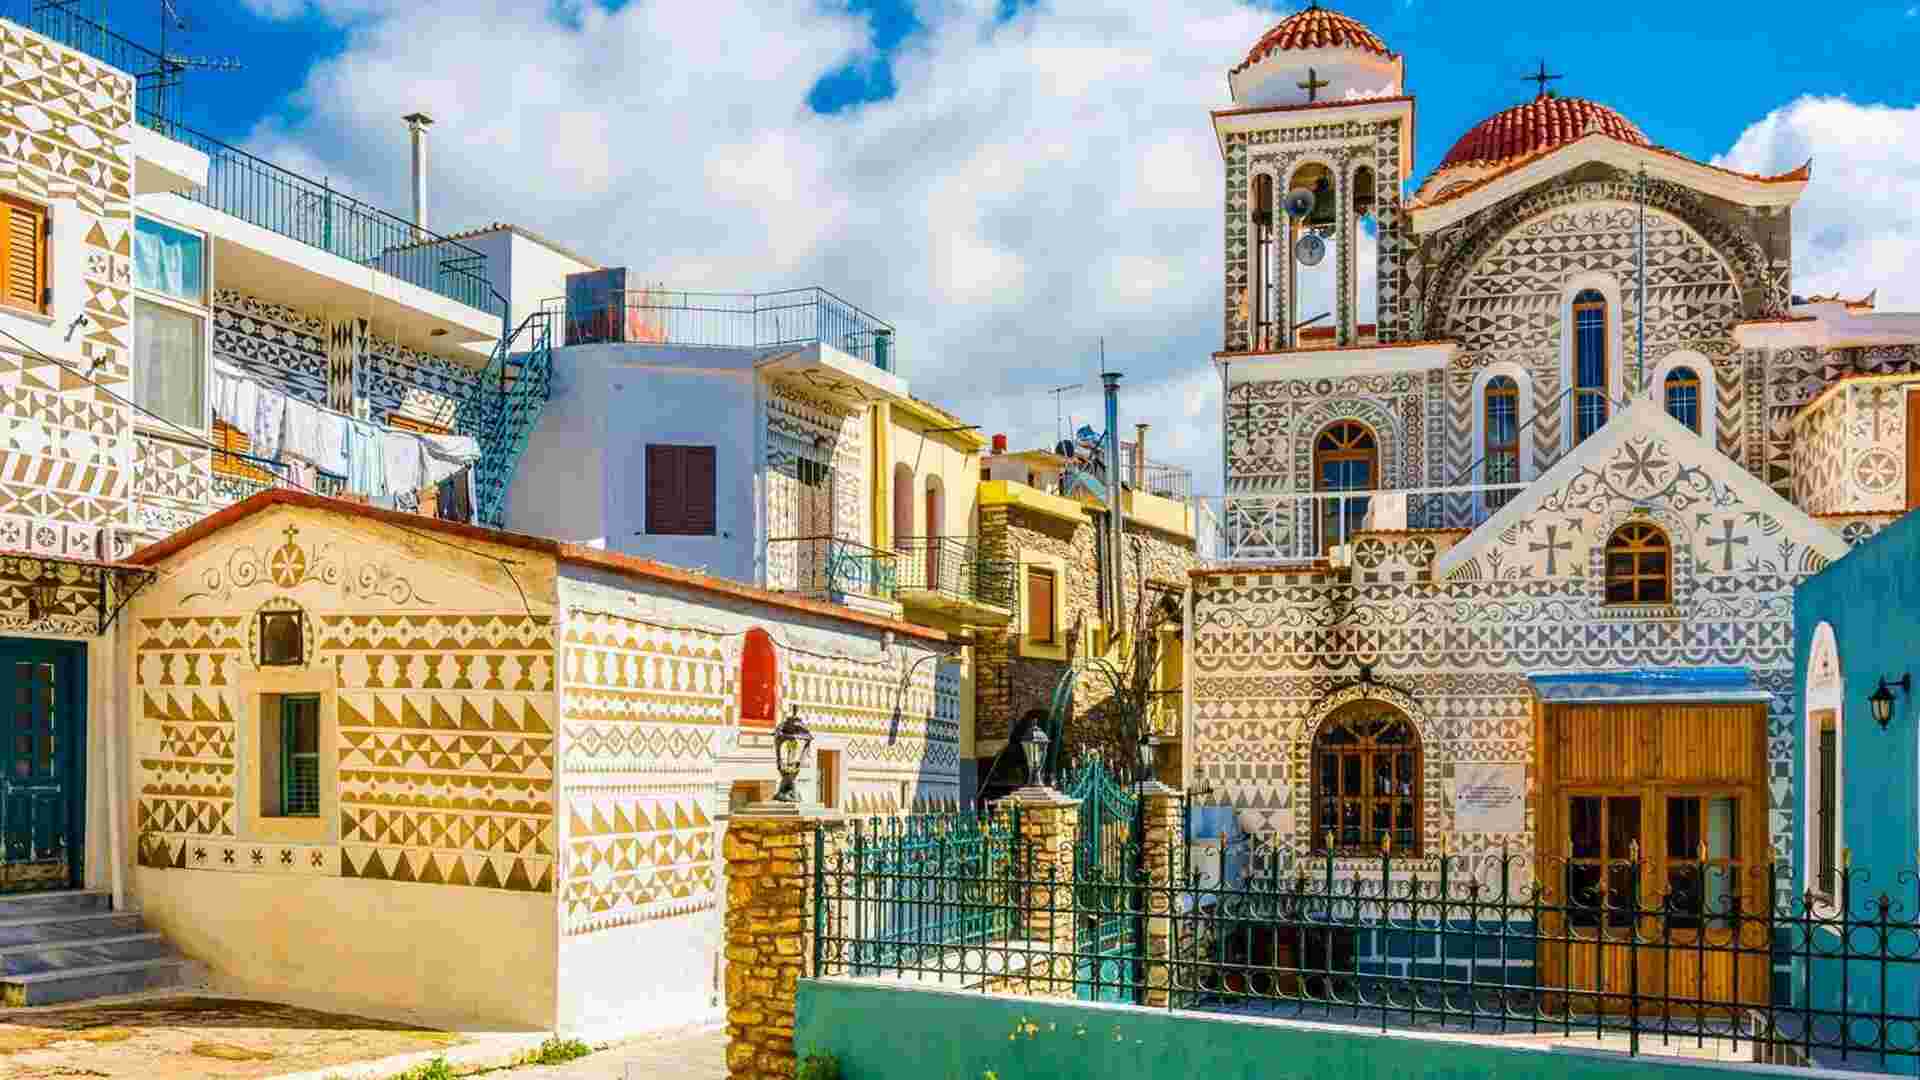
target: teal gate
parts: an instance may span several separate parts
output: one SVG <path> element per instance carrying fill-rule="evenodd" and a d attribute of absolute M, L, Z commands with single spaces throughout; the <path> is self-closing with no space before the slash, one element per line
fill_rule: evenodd
<path fill-rule="evenodd" d="M 0 725 L 4 725 L 4 750 L 0 752 L 0 893 L 64 889 L 79 886 L 83 795 L 81 788 L 84 646 L 78 643 L 0 638 Z"/>
<path fill-rule="evenodd" d="M 1090 758 L 1063 776 L 1062 791 L 1080 802 L 1075 850 L 1076 990 L 1082 1000 L 1134 1002 L 1141 982 L 1137 965 L 1143 946 L 1142 838 L 1139 797 L 1102 759 Z"/>

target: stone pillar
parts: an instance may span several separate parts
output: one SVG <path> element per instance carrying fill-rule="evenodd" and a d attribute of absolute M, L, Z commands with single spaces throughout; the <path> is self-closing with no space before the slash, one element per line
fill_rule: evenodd
<path fill-rule="evenodd" d="M 836 818 L 818 808 L 760 802 L 733 815 L 727 823 L 723 845 L 727 876 L 725 927 L 728 1077 L 732 1080 L 787 1080 L 795 1075 L 794 1025 L 798 979 L 813 972 L 813 856 L 817 830 Z"/>
<path fill-rule="evenodd" d="M 1142 788 L 1143 849 L 1144 873 L 1148 886 L 1144 937 L 1145 987 L 1144 1005 L 1167 1008 L 1173 983 L 1173 902 L 1185 882 L 1186 838 L 1183 793 L 1154 780 Z"/>
<path fill-rule="evenodd" d="M 1017 811 L 1020 833 L 1016 849 L 1014 879 L 1021 883 L 1021 895 L 1017 898 L 1028 960 L 1021 977 L 1009 978 L 1004 989 L 1036 996 L 1074 997 L 1075 899 L 1075 846 L 1081 802 L 1053 789 L 1031 785 L 1018 790 L 995 805 L 1000 812 Z"/>

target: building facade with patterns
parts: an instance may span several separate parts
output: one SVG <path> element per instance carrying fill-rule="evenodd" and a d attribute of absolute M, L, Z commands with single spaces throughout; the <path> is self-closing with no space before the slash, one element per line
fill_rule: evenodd
<path fill-rule="evenodd" d="M 952 646 L 941 632 L 565 543 L 450 524 L 293 492 L 268 491 L 136 556 L 157 575 L 122 615 L 131 660 L 124 801 L 131 894 L 149 921 L 210 970 L 214 985 L 349 1008 L 401 1010 L 448 1021 L 610 1034 L 715 1017 L 725 981 L 720 929 L 725 883 L 718 847 L 729 809 L 772 794 L 774 720 L 798 711 L 815 735 L 798 781 L 804 796 L 853 813 L 890 813 L 918 799 L 954 798 L 960 685 Z"/>
<path fill-rule="evenodd" d="M 1794 676 L 1793 588 L 1917 502 L 1905 387 L 1920 364 L 1920 316 L 1875 312 L 1871 303 L 1790 294 L 1790 213 L 1811 169 L 1758 177 L 1684 159 L 1605 106 L 1545 91 L 1472 129 L 1410 195 L 1413 100 L 1392 54 L 1354 37 L 1330 40 L 1275 28 L 1229 77 L 1235 105 L 1211 113 L 1226 173 L 1223 349 L 1213 357 L 1223 388 L 1222 556 L 1195 570 L 1188 627 L 1185 784 L 1235 807 L 1247 830 L 1305 860 L 1332 856 L 1350 874 L 1390 851 L 1428 861 L 1443 853 L 1471 856 L 1479 874 L 1510 852 L 1555 886 L 1602 903 L 1606 885 L 1553 877 L 1546 867 L 1632 855 L 1656 867 L 1648 888 L 1684 891 L 1700 874 L 1786 862 L 1799 813 L 1792 795 L 1804 698 Z M 1302 329 L 1301 277 L 1329 246 L 1334 304 L 1328 333 Z M 1352 252 L 1377 238 L 1378 294 L 1362 298 Z M 1687 747 L 1734 747 L 1716 764 Z"/>

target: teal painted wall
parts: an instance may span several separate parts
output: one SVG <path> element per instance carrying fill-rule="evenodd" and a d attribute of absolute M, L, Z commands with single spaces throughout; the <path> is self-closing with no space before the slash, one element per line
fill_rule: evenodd
<path fill-rule="evenodd" d="M 1908 514 L 1855 548 L 1850 554 L 1802 582 L 1795 590 L 1795 743 L 1793 789 L 1795 894 L 1805 891 L 1809 858 L 1806 807 L 1811 750 L 1806 738 L 1807 674 L 1814 630 L 1824 621 L 1833 627 L 1844 689 L 1841 701 L 1841 809 L 1843 846 L 1852 854 L 1853 915 L 1873 919 L 1876 899 L 1884 892 L 1894 902 L 1890 918 L 1897 922 L 1914 918 L 1920 895 L 1913 873 L 1920 850 L 1920 715 L 1910 694 L 1897 692 L 1889 729 L 1881 731 L 1867 701 L 1881 677 L 1912 673 L 1920 682 L 1920 514 Z M 1796 960 L 1788 989 L 1795 1003 L 1810 1002 L 1815 1008 L 1877 1011 L 1881 997 L 1879 964 L 1850 963 L 1843 1003 L 1838 960 Z M 1920 964 L 1907 963 L 1890 966 L 1887 991 L 1888 1010 L 1907 1016 L 1920 1015 Z M 1837 936 L 1820 933 L 1816 949 L 1839 951 Z M 1838 1018 L 1821 1021 L 1829 1037 L 1837 1034 Z M 1875 936 L 1869 931 L 1856 933 L 1856 947 Z M 1893 1067 L 1912 1074 L 1912 1061 Z M 1896 949 L 1912 952 L 1896 938 Z"/>
<path fill-rule="evenodd" d="M 1580 1050 L 1498 1046 L 1457 1037 L 1386 1034 L 1365 1029 L 1241 1019 L 1117 1006 L 805 979 L 799 985 L 795 1043 L 798 1054 L 831 1053 L 840 1059 L 842 1080 L 990 1080 L 1208 1080 L 1689 1080 L 1752 1077 L 1758 1072 L 1806 1076 L 1806 1072 Z"/>

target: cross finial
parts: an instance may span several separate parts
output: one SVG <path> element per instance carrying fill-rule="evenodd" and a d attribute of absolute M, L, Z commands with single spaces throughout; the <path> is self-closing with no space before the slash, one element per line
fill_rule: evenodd
<path fill-rule="evenodd" d="M 1310 67 L 1306 81 L 1296 83 L 1296 87 L 1307 91 L 1309 104 L 1317 100 L 1317 90 L 1326 87 L 1331 84 L 1325 80 L 1319 80 L 1315 69 Z"/>
<path fill-rule="evenodd" d="M 1563 78 L 1561 74 L 1549 73 L 1543 59 L 1536 74 L 1521 77 L 1523 81 L 1535 81 L 1539 87 L 1537 97 L 1545 97 L 1548 93 L 1548 83 Z"/>

